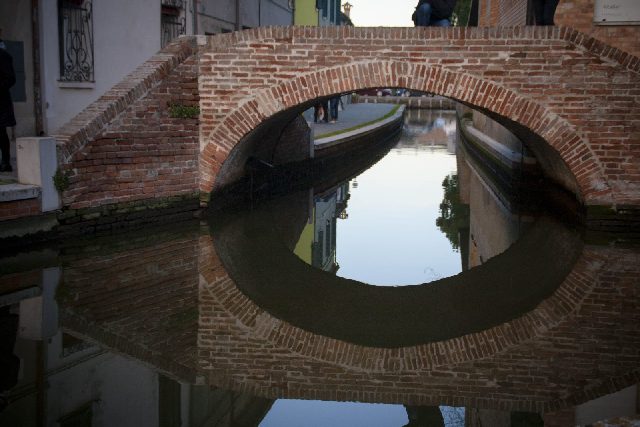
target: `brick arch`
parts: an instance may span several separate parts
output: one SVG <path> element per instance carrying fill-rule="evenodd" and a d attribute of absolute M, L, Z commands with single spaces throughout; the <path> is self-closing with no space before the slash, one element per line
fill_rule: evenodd
<path fill-rule="evenodd" d="M 370 87 L 398 87 L 434 93 L 480 108 L 488 110 L 524 126 L 544 139 L 560 156 L 576 179 L 579 189 L 578 197 L 587 202 L 596 201 L 600 204 L 612 204 L 612 192 L 600 163 L 587 142 L 570 123 L 544 106 L 497 83 L 465 73 L 448 70 L 441 67 L 395 61 L 372 61 L 368 62 L 351 63 L 304 74 L 284 83 L 262 91 L 230 113 L 205 139 L 209 141 L 201 152 L 200 167 L 200 190 L 209 194 L 215 187 L 215 175 L 230 152 L 243 137 L 263 121 L 280 112 L 308 102 L 319 97 L 329 96 L 336 93 L 347 93 Z"/>

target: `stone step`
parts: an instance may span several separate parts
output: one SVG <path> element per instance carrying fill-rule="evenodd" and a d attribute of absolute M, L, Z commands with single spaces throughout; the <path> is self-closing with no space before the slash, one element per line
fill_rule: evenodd
<path fill-rule="evenodd" d="M 40 196 L 41 192 L 41 188 L 35 185 L 14 183 L 8 183 L 0 185 L 0 202 L 8 202 L 12 201 L 36 198 Z"/>

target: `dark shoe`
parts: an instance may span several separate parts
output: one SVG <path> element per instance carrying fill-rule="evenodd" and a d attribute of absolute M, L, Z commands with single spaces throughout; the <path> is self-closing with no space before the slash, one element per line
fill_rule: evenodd
<path fill-rule="evenodd" d="M 10 164 L 7 164 L 3 163 L 1 164 L 0 165 L 0 172 L 12 172 L 13 170 Z"/>

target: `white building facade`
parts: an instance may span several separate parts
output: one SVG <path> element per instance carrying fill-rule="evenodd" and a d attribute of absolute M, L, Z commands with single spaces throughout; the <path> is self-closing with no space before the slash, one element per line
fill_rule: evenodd
<path fill-rule="evenodd" d="M 12 90 L 17 126 L 9 134 L 11 138 L 53 133 L 171 40 L 181 35 L 202 34 L 215 34 L 266 25 L 291 25 L 293 21 L 294 0 L 23 0 L 0 1 L 0 35 L 13 58 L 18 82 Z"/>

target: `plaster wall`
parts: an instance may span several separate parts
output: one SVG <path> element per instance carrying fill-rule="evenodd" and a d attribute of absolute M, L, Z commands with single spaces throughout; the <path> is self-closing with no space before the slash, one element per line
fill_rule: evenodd
<path fill-rule="evenodd" d="M 48 408 L 47 412 L 50 422 L 60 418 L 78 409 L 87 403 L 92 402 L 92 417 L 93 425 L 132 427 L 147 425 L 158 425 L 158 375 L 152 370 L 119 356 L 111 355 L 100 355 L 72 367 L 58 372 L 48 378 L 47 404 Z"/>
<path fill-rule="evenodd" d="M 578 425 L 589 425 L 603 420 L 621 416 L 632 416 L 638 413 L 637 400 L 638 402 L 638 386 L 635 385 L 619 391 L 585 403 L 576 407 L 576 421 Z"/>
<path fill-rule="evenodd" d="M 160 2 L 153 0 L 139 0 L 135 2 L 124 0 L 93 0 L 93 21 L 95 82 L 89 82 L 76 84 L 60 83 L 58 38 L 57 3 L 51 1 L 42 3 L 41 16 L 43 17 L 42 28 L 44 42 L 42 48 L 44 73 L 43 74 L 43 106 L 47 133 L 52 133 L 72 118 L 160 49 Z"/>
<path fill-rule="evenodd" d="M 318 12 L 315 6 L 317 2 L 314 0 L 296 0 L 295 5 L 295 10 L 294 25 L 318 25 Z"/>
<path fill-rule="evenodd" d="M 269 25 L 291 25 L 293 22 L 293 9 L 289 8 L 289 4 L 288 0 L 245 0 L 240 2 L 240 29 Z M 236 30 L 236 0 L 200 0 L 197 7 L 199 24 L 197 33 L 202 34 L 215 34 L 232 31 Z"/>
<path fill-rule="evenodd" d="M 242 24 L 246 26 L 254 27 L 266 25 L 293 25 L 293 9 L 289 8 L 288 0 L 258 0 L 248 4 L 245 2 L 242 3 L 241 14 Z"/>

